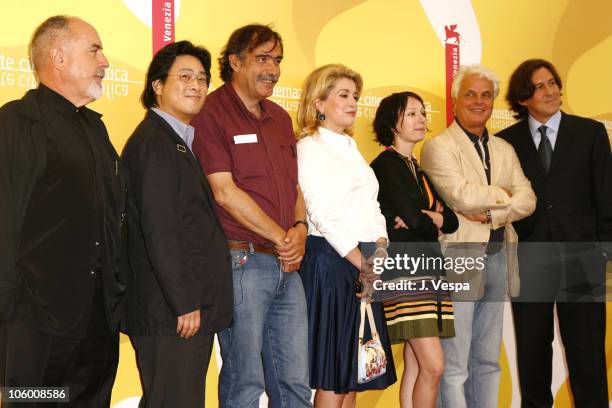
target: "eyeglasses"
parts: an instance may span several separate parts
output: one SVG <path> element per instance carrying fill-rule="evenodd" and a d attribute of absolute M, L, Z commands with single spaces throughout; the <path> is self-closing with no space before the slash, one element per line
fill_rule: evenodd
<path fill-rule="evenodd" d="M 168 76 L 177 76 L 180 81 L 184 83 L 191 83 L 195 78 L 199 85 L 209 87 L 211 84 L 210 78 L 206 75 L 201 74 L 197 74 L 190 70 L 180 71 L 178 74 L 168 74 Z"/>

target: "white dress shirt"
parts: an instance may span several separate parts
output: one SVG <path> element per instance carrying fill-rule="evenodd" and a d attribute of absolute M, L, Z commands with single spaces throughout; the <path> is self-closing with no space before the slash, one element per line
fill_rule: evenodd
<path fill-rule="evenodd" d="M 299 184 L 305 200 L 310 234 L 324 237 L 340 256 L 344 257 L 361 242 L 373 242 L 380 238 L 387 238 L 385 218 L 381 213 L 377 198 L 379 187 L 375 174 L 358 150 L 353 138 L 344 134 L 338 134 L 325 128 L 319 127 L 317 132 L 300 140 L 297 144 Z"/>
<path fill-rule="evenodd" d="M 540 126 L 544 125 L 547 127 L 546 134 L 554 151 L 561 119 L 561 111 L 557 111 L 556 113 L 551 116 L 547 122 L 543 124 L 539 122 L 530 115 L 528 117 L 528 122 L 533 141 L 537 150 L 539 146 L 541 139 L 541 135 L 538 130 Z"/>

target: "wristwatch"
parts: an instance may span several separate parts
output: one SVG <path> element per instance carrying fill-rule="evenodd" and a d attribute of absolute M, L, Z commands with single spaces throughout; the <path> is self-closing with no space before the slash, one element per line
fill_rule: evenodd
<path fill-rule="evenodd" d="M 486 212 L 487 223 L 492 225 L 492 214 L 490 209 L 487 209 Z"/>
<path fill-rule="evenodd" d="M 297 220 L 293 225 L 293 227 L 295 227 L 299 225 L 299 224 L 303 224 L 305 227 L 307 232 L 308 230 L 308 224 L 306 220 L 307 219 L 300 219 L 302 220 Z"/>

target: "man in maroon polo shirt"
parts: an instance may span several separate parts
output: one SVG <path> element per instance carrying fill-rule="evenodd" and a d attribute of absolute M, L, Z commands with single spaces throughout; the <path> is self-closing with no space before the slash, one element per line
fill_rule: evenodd
<path fill-rule="evenodd" d="M 272 407 L 310 407 L 311 390 L 308 384 L 306 306 L 302 282 L 296 271 L 304 253 L 307 230 L 304 201 L 298 185 L 295 140 L 289 115 L 279 106 L 268 100 L 279 77 L 283 50 L 281 36 L 266 26 L 248 25 L 233 32 L 219 60 L 223 85 L 209 95 L 204 108 L 191 123 L 196 129 L 193 150 L 199 159 L 213 191 L 220 220 L 231 249 L 234 289 L 233 325 L 219 334 L 223 361 L 219 390 L 220 407 L 258 407 L 260 396 L 265 388 L 270 398 Z"/>

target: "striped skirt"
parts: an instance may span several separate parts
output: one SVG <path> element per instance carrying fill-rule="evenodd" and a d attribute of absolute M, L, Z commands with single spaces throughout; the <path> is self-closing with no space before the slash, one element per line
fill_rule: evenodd
<path fill-rule="evenodd" d="M 376 292 L 383 304 L 385 318 L 391 343 L 402 343 L 411 338 L 432 337 L 448 338 L 455 336 L 454 325 L 453 307 L 449 292 L 438 287 L 440 281 L 445 282 L 443 277 L 418 276 L 414 277 L 397 279 L 386 283 L 387 287 Z"/>

